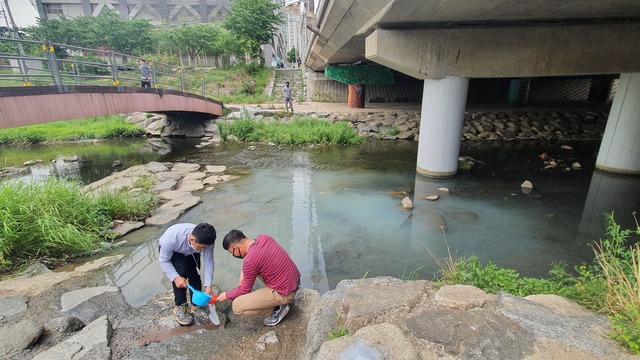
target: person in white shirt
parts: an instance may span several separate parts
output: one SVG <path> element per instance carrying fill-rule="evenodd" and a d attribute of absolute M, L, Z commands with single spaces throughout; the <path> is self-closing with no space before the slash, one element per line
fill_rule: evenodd
<path fill-rule="evenodd" d="M 291 96 L 291 89 L 289 86 L 290 83 L 288 81 L 285 83 L 285 87 L 283 87 L 282 92 L 283 90 L 285 105 L 286 111 L 289 111 L 289 106 L 290 108 L 292 113 L 294 111 Z"/>
<path fill-rule="evenodd" d="M 214 268 L 213 248 L 216 238 L 216 229 L 208 223 L 197 224 L 183 223 L 170 226 L 159 239 L 159 260 L 160 266 L 167 277 L 172 282 L 175 304 L 174 312 L 179 325 L 190 325 L 193 321 L 192 313 L 197 309 L 187 302 L 187 282 L 197 290 L 202 290 L 202 283 L 200 275 L 201 256 L 202 256 L 204 277 L 204 292 L 212 296 L 212 283 Z"/>

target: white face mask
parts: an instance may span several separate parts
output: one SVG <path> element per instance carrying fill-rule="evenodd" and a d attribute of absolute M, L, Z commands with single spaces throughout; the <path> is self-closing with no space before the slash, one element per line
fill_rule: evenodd
<path fill-rule="evenodd" d="M 194 247 L 190 241 L 188 242 L 190 247 L 193 251 L 197 253 L 200 253 L 204 250 L 198 250 Z"/>

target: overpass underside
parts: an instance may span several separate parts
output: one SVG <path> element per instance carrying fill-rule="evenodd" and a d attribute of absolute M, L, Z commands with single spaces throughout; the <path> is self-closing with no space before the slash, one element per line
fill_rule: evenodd
<path fill-rule="evenodd" d="M 621 74 L 596 165 L 598 169 L 625 174 L 640 174 L 640 143 L 634 140 L 640 132 L 640 53 L 640 3 L 632 0 L 556 1 L 523 2 L 504 0 L 489 0 L 482 2 L 426 0 L 422 1 L 398 0 L 392 2 L 380 0 L 335 0 L 322 2 L 316 20 L 309 22 L 315 33 L 306 65 L 317 72 L 327 65 L 373 62 L 424 81 L 417 172 L 430 177 L 448 177 L 456 174 L 463 117 L 470 78 L 514 78 L 560 76 L 580 76 Z"/>

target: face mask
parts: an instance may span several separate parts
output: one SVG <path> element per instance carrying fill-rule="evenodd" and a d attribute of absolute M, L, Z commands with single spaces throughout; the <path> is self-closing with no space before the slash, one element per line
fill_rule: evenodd
<path fill-rule="evenodd" d="M 198 250 L 194 247 L 190 241 L 189 240 L 189 245 L 192 250 L 197 253 L 201 253 L 202 251 L 203 250 Z"/>
<path fill-rule="evenodd" d="M 240 254 L 240 255 L 235 255 L 235 250 L 238 248 L 233 248 L 232 252 L 232 256 L 234 256 L 234 257 L 239 259 L 243 259 L 244 258 L 242 255 L 241 257 L 241 253 L 239 249 L 238 250 Z"/>

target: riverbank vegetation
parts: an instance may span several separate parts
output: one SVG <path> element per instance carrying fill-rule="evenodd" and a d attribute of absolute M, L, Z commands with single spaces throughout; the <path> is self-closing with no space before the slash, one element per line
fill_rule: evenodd
<path fill-rule="evenodd" d="M 607 220 L 607 230 L 605 238 L 592 245 L 595 257 L 592 263 L 579 266 L 572 272 L 567 271 L 565 266 L 557 264 L 552 267 L 549 277 L 545 279 L 522 277 L 515 270 L 501 268 L 490 262 L 483 266 L 476 257 L 455 259 L 450 257 L 443 260 L 438 260 L 441 270 L 441 281 L 450 284 L 466 284 L 475 286 L 491 293 L 503 291 L 522 296 L 537 294 L 556 294 L 572 300 L 594 311 L 607 315 L 611 324 L 611 336 L 635 353 L 640 353 L 640 246 L 636 243 L 629 245 L 630 236 L 640 236 L 640 226 L 636 220 L 636 229 L 622 229 L 615 221 L 613 215 L 608 215 Z"/>
<path fill-rule="evenodd" d="M 145 218 L 156 204 L 155 196 L 148 190 L 140 191 L 134 196 L 126 192 L 102 192 L 95 194 L 85 192 L 77 182 L 53 178 L 49 178 L 42 182 L 3 181 L 0 185 L 0 270 L 0 276 L 7 275 L 35 261 L 41 261 L 48 265 L 56 265 L 70 258 L 108 249 L 108 243 L 117 236 L 108 230 L 113 219 L 137 220 Z"/>
<path fill-rule="evenodd" d="M 221 136 L 224 141 L 238 140 L 248 142 L 254 141 L 263 142 L 270 142 L 281 145 L 319 144 L 352 145 L 360 144 L 364 139 L 357 135 L 354 130 L 350 128 L 343 122 L 332 123 L 325 121 L 309 118 L 297 118 L 290 122 L 268 122 L 261 120 L 255 120 L 248 117 L 244 117 L 229 123 L 222 122 L 218 124 Z"/>
<path fill-rule="evenodd" d="M 77 119 L 20 127 L 0 129 L 0 145 L 17 144 L 34 144 L 49 141 L 68 141 L 94 139 L 125 138 L 130 137 L 139 137 L 144 134 L 144 130 L 120 116 L 114 115 L 103 116 Z"/>

